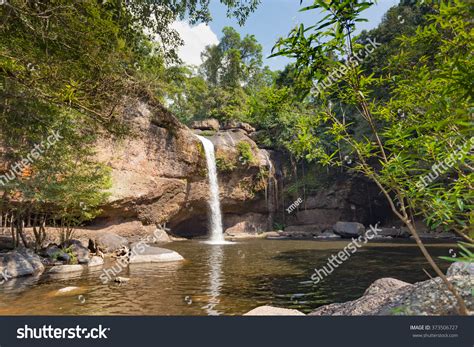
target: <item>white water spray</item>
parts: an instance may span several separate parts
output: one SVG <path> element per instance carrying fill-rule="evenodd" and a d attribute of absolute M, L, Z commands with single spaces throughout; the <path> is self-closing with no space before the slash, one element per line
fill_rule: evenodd
<path fill-rule="evenodd" d="M 215 159 L 214 146 L 211 141 L 201 136 L 196 135 L 203 145 L 205 153 L 207 165 L 210 190 L 210 194 L 208 202 L 209 204 L 211 214 L 210 219 L 210 224 L 211 234 L 210 243 L 217 244 L 221 244 L 226 243 L 223 233 L 222 219 L 219 196 L 219 189 L 216 164 Z"/>

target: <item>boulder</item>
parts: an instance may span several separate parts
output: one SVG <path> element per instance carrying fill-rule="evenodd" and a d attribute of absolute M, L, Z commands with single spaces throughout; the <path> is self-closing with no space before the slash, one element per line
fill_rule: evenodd
<path fill-rule="evenodd" d="M 343 303 L 336 303 L 323 306 L 310 313 L 310 315 L 342 315 L 346 316 L 365 315 L 403 315 L 426 316 L 435 316 L 458 315 L 457 307 L 455 298 L 442 282 L 441 278 L 437 277 L 426 281 L 411 284 L 390 278 L 383 278 L 376 281 L 366 290 L 362 297 L 355 300 Z M 474 311 L 474 300 L 472 294 L 472 276 L 466 276 L 456 275 L 456 276 L 447 277 L 463 298 L 469 311 Z"/>
<path fill-rule="evenodd" d="M 214 119 L 207 119 L 199 121 L 194 121 L 192 122 L 190 127 L 193 129 L 206 130 L 211 130 L 218 131 L 220 127 L 218 120 Z"/>
<path fill-rule="evenodd" d="M 59 274 L 75 272 L 82 272 L 84 269 L 85 268 L 81 265 L 58 265 L 54 266 L 48 270 L 48 274 Z"/>
<path fill-rule="evenodd" d="M 0 280 L 7 280 L 11 278 L 32 275 L 36 273 L 40 273 L 44 271 L 44 266 L 41 261 L 39 257 L 31 251 L 25 250 L 21 251 L 15 250 L 0 255 Z"/>
<path fill-rule="evenodd" d="M 470 262 L 456 262 L 449 266 L 446 274 L 448 277 L 453 276 L 474 276 L 474 263 Z"/>
<path fill-rule="evenodd" d="M 90 259 L 89 249 L 81 245 L 75 244 L 73 244 L 68 247 L 71 247 L 71 250 L 75 256 L 79 264 L 87 264 Z"/>
<path fill-rule="evenodd" d="M 129 243 L 127 239 L 114 233 L 110 232 L 105 232 L 97 235 L 96 242 L 97 246 L 104 252 L 111 253 L 116 251 L 124 246 L 128 246 Z"/>
<path fill-rule="evenodd" d="M 162 248 L 149 246 L 143 243 L 136 243 L 131 246 L 131 254 L 129 264 L 144 263 L 156 263 L 178 261 L 185 260 L 181 255 L 174 251 Z"/>
<path fill-rule="evenodd" d="M 260 306 L 244 314 L 244 316 L 305 316 L 305 314 L 297 310 L 293 309 L 280 308 L 267 305 L 263 305 L 265 306 Z"/>
<path fill-rule="evenodd" d="M 30 264 L 33 268 L 35 274 L 41 273 L 45 270 L 42 260 L 33 250 L 29 249 L 22 248 L 17 251 L 24 256 L 24 257 Z"/>
<path fill-rule="evenodd" d="M 365 228 L 362 224 L 354 222 L 342 222 L 338 221 L 333 227 L 333 229 L 334 233 L 342 237 L 343 238 L 356 238 L 361 235 L 365 234 Z"/>
<path fill-rule="evenodd" d="M 250 124 L 243 122 L 239 122 L 232 120 L 227 122 L 222 126 L 223 131 L 224 130 L 241 129 L 245 131 L 249 134 L 251 134 L 255 132 L 256 131 L 254 127 L 253 128 Z"/>
<path fill-rule="evenodd" d="M 149 243 L 166 243 L 171 242 L 170 236 L 168 235 L 167 231 L 161 228 L 155 228 L 154 232 L 146 237 L 147 240 L 149 240 Z"/>
<path fill-rule="evenodd" d="M 346 316 L 365 315 L 373 315 L 381 307 L 391 302 L 404 291 L 411 288 L 411 284 L 391 278 L 382 278 L 372 283 L 361 298 L 351 301 L 343 303 L 336 303 L 323 306 L 310 313 L 309 315 L 342 315 Z"/>
<path fill-rule="evenodd" d="M 399 315 L 422 316 L 439 316 L 458 315 L 456 300 L 452 294 L 446 287 L 441 278 L 436 278 L 414 284 L 411 290 L 406 291 L 401 295 L 394 297 L 392 300 L 376 310 L 374 314 L 381 315 Z M 474 312 L 474 298 L 472 294 L 472 290 L 473 276 L 450 276 L 448 279 L 464 300 L 468 310 Z"/>

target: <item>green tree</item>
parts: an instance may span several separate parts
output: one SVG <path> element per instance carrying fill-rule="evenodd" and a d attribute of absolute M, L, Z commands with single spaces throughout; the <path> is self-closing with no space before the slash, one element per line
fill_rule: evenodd
<path fill-rule="evenodd" d="M 214 45 L 208 46 L 202 54 L 203 62 L 201 70 L 206 79 L 211 85 L 230 88 L 237 88 L 243 85 L 250 85 L 260 72 L 262 64 L 262 47 L 253 35 L 247 35 L 242 39 L 239 33 L 233 27 L 225 27 L 223 30 L 223 37 L 218 45 Z"/>

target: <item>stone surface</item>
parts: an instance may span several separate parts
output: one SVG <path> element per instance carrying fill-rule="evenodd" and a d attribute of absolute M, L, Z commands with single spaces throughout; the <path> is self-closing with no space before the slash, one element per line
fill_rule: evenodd
<path fill-rule="evenodd" d="M 81 272 L 85 269 L 84 268 L 82 265 L 56 265 L 49 269 L 48 272 L 50 274 L 60 274 L 64 273 Z"/>
<path fill-rule="evenodd" d="M 25 259 L 29 262 L 32 267 L 35 274 L 43 272 L 45 268 L 42 262 L 42 259 L 33 251 L 34 250 L 21 248 L 16 251 L 22 254 Z"/>
<path fill-rule="evenodd" d="M 410 289 L 412 285 L 408 283 L 391 278 L 383 278 L 378 280 L 377 280 L 367 289 L 362 297 L 353 301 L 342 303 L 336 303 L 323 306 L 310 313 L 310 315 L 344 315 L 348 316 L 361 315 L 372 315 L 384 305 L 391 302 L 406 289 Z"/>
<path fill-rule="evenodd" d="M 280 308 L 266 305 L 264 305 L 256 308 L 244 314 L 244 316 L 305 316 L 305 314 L 297 310 L 293 309 Z"/>
<path fill-rule="evenodd" d="M 172 236 L 204 236 L 208 231 L 207 219 L 208 183 L 206 162 L 200 141 L 191 130 L 182 125 L 168 112 L 161 107 L 132 100 L 128 100 L 122 112 L 129 125 L 131 132 L 137 135 L 125 138 L 102 138 L 97 142 L 96 159 L 106 163 L 111 167 L 112 184 L 109 201 L 103 208 L 103 214 L 95 222 L 98 231 L 115 226 L 122 227 L 122 223 L 139 222 L 146 227 L 161 224 L 166 222 Z M 219 131 L 209 139 L 215 144 L 216 154 L 232 158 L 235 162 L 238 151 L 236 147 L 240 141 L 250 142 L 256 161 L 247 166 L 238 165 L 231 172 L 219 173 L 219 179 L 227 181 L 226 185 L 221 185 L 221 202 L 224 218 L 228 214 L 244 214 L 250 212 L 266 212 L 267 208 L 263 196 L 265 186 L 260 174 L 262 168 L 269 166 L 264 154 L 248 136 L 245 130 L 237 129 L 237 131 Z M 140 237 L 150 232 L 141 232 L 144 228 L 140 226 L 134 231 L 113 231 L 119 235 L 126 237 L 140 235 Z M 218 129 L 218 124 L 213 120 L 206 128 Z M 135 238 L 129 241 L 139 241 Z"/>
<path fill-rule="evenodd" d="M 257 233 L 266 231 L 268 222 L 268 216 L 263 214 L 252 213 L 248 213 L 243 215 L 226 215 L 224 222 L 225 232 L 230 235 L 243 232 L 250 233 Z"/>
<path fill-rule="evenodd" d="M 164 262 L 181 261 L 185 259 L 178 253 L 174 251 L 162 248 L 149 246 L 140 242 L 135 244 L 131 245 L 131 254 L 129 264 L 146 263 L 159 263 Z"/>
<path fill-rule="evenodd" d="M 102 232 L 97 235 L 96 242 L 97 246 L 103 251 L 109 253 L 114 252 L 124 246 L 127 246 L 129 243 L 127 239 L 114 233 L 110 232 Z"/>
<path fill-rule="evenodd" d="M 325 228 L 329 227 L 338 221 L 341 217 L 341 211 L 334 209 L 335 210 L 329 209 L 311 209 L 309 210 L 305 210 L 297 211 L 295 215 L 296 219 L 294 224 L 301 225 L 313 224 L 317 224 Z"/>
<path fill-rule="evenodd" d="M 86 292 L 86 289 L 81 287 L 73 286 L 69 286 L 71 287 L 65 287 L 58 290 L 52 293 L 53 296 L 75 296 Z"/>
<path fill-rule="evenodd" d="M 344 238 L 350 238 L 357 237 L 364 234 L 365 232 L 365 228 L 362 224 L 354 222 L 344 222 L 338 221 L 333 227 L 333 229 L 334 233 Z"/>
<path fill-rule="evenodd" d="M 73 253 L 75 257 L 77 262 L 80 264 L 86 264 L 88 263 L 90 258 L 89 249 L 82 244 L 79 240 L 67 240 L 60 246 L 63 250 L 67 248 L 68 249 Z M 66 255 L 69 257 L 68 253 Z"/>
<path fill-rule="evenodd" d="M 236 120 L 231 120 L 227 122 L 221 127 L 224 130 L 241 129 L 245 131 L 249 134 L 251 134 L 255 132 L 255 128 L 250 125 L 250 124 L 242 122 L 234 121 Z"/>
<path fill-rule="evenodd" d="M 458 315 L 456 301 L 453 295 L 449 292 L 440 277 L 414 284 L 412 290 L 407 291 L 400 295 L 395 297 L 389 302 L 379 308 L 375 313 L 378 315 L 400 315 L 435 316 Z M 473 276 L 453 276 L 448 278 L 449 280 L 464 300 L 469 311 L 474 315 L 474 301 L 472 293 Z"/>
<path fill-rule="evenodd" d="M 40 273 L 44 271 L 44 266 L 42 263 L 40 258 L 35 254 L 31 251 L 26 250 L 22 251 L 11 251 L 7 253 L 0 254 L 0 275 L 0 280 L 5 280 L 7 281 L 11 278 L 32 275 L 36 273 Z"/>
<path fill-rule="evenodd" d="M 459 275 L 466 276 L 474 276 L 474 263 L 470 262 L 454 262 L 448 269 L 446 275 L 449 276 L 455 276 Z"/>
<path fill-rule="evenodd" d="M 211 130 L 218 131 L 220 127 L 219 122 L 218 120 L 214 119 L 206 119 L 204 120 L 198 121 L 194 121 L 192 122 L 190 127 L 194 129 L 205 130 Z"/>
<path fill-rule="evenodd" d="M 348 316 L 361 315 L 415 315 L 419 316 L 426 315 L 432 316 L 443 315 L 458 315 L 456 302 L 453 295 L 448 290 L 439 277 L 425 281 L 411 284 L 389 278 L 383 278 L 376 281 L 367 289 L 363 296 L 355 300 L 343 303 L 336 303 L 320 307 L 309 315 L 344 315 Z M 474 312 L 474 302 L 472 294 L 472 290 L 473 276 L 452 276 L 448 278 L 463 298 L 470 312 Z"/>
<path fill-rule="evenodd" d="M 41 254 L 46 257 L 51 258 L 57 258 L 57 257 L 61 252 L 61 250 L 58 245 L 54 244 L 49 244 L 46 248 L 41 251 Z"/>

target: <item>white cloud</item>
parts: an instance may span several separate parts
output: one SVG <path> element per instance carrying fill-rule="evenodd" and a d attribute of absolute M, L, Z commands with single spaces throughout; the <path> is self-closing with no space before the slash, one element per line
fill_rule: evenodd
<path fill-rule="evenodd" d="M 216 35 L 208 25 L 202 23 L 195 26 L 191 26 L 187 23 L 183 21 L 177 21 L 172 24 L 172 27 L 177 30 L 184 42 L 184 46 L 179 47 L 179 56 L 186 64 L 195 65 L 201 65 L 201 53 L 207 45 L 218 44 L 219 41 Z"/>

